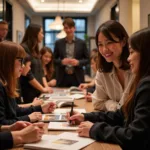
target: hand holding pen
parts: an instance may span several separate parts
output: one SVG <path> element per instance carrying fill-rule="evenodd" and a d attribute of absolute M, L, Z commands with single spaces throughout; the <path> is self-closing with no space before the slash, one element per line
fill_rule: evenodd
<path fill-rule="evenodd" d="M 83 120 L 84 122 L 84 115 L 76 111 L 73 111 L 73 107 L 74 103 L 73 104 L 72 102 L 71 111 L 66 114 L 66 117 L 70 124 L 71 125 L 80 124 Z"/>

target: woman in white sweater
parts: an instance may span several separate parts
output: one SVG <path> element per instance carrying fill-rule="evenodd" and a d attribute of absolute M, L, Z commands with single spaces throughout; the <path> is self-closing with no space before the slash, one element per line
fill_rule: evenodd
<path fill-rule="evenodd" d="M 126 31 L 122 25 L 118 22 L 113 20 L 111 20 L 102 24 L 98 29 L 96 35 L 96 43 L 99 51 L 98 58 L 98 70 L 97 72 L 95 81 L 96 89 L 92 96 L 92 100 L 94 108 L 94 109 L 99 110 L 105 110 L 114 111 L 121 106 L 124 102 L 124 100 L 128 94 L 133 77 L 129 69 L 129 64 L 127 61 L 129 54 L 128 39 L 128 35 Z"/>

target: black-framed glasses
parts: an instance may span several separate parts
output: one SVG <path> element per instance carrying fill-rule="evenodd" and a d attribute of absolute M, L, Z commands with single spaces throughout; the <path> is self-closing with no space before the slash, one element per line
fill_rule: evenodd
<path fill-rule="evenodd" d="M 21 63 L 21 67 L 24 63 L 24 58 L 20 57 L 16 57 L 16 59 Z"/>

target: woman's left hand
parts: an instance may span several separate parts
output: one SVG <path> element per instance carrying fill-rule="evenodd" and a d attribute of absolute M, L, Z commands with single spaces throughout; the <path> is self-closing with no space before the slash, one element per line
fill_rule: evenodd
<path fill-rule="evenodd" d="M 93 125 L 93 123 L 88 121 L 84 121 L 86 122 L 81 122 L 80 126 L 79 124 L 79 129 L 77 131 L 80 137 L 81 136 L 86 137 L 90 137 L 89 133 L 91 128 Z"/>
<path fill-rule="evenodd" d="M 56 103 L 52 102 L 48 102 L 50 103 L 46 103 L 41 106 L 42 108 L 43 113 L 49 113 L 53 112 L 56 107 Z"/>
<path fill-rule="evenodd" d="M 30 122 L 22 121 L 17 121 L 17 122 L 11 125 L 9 125 L 9 130 L 11 131 L 15 131 L 20 130 L 32 124 Z"/>

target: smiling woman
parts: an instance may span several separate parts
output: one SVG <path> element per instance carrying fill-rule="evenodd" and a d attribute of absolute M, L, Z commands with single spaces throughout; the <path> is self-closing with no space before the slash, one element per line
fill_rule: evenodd
<path fill-rule="evenodd" d="M 53 54 L 51 49 L 47 47 L 43 47 L 40 51 L 42 64 L 44 72 L 44 74 L 48 83 L 49 86 L 56 86 L 56 81 L 57 80 L 53 79 L 54 74 L 54 70 L 53 61 L 54 61 Z"/>
<path fill-rule="evenodd" d="M 133 79 L 133 77 L 129 69 L 129 64 L 127 61 L 128 55 L 129 57 L 128 41 L 128 37 L 127 33 L 124 28 L 120 23 L 116 21 L 111 20 L 102 24 L 98 29 L 96 35 L 96 43 L 98 47 L 99 52 L 98 55 L 98 72 L 97 72 L 95 84 L 96 84 L 96 89 L 92 97 L 93 97 L 92 100 L 94 108 L 98 110 L 105 110 L 103 111 L 109 110 L 114 111 L 122 105 L 123 105 L 124 101 L 124 100 L 128 94 L 130 87 L 131 82 Z"/>

